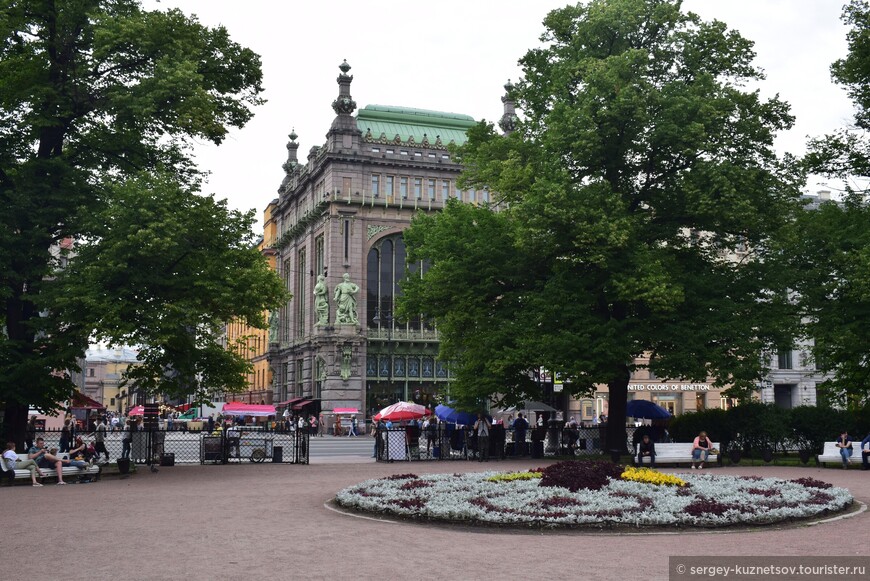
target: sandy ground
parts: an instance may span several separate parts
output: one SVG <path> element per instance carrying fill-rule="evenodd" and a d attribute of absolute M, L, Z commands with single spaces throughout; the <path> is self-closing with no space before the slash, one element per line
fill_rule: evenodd
<path fill-rule="evenodd" d="M 824 524 L 741 532 L 626 535 L 524 532 L 378 521 L 341 514 L 324 507 L 337 490 L 365 479 L 406 472 L 453 472 L 489 469 L 514 470 L 531 468 L 532 460 L 493 462 L 485 466 L 472 462 L 374 464 L 340 461 L 303 466 L 281 465 L 178 466 L 161 468 L 157 475 L 144 470 L 126 480 L 110 476 L 95 484 L 35 487 L 19 486 L 0 489 L 2 533 L 0 579 L 9 579 L 9 562 L 18 563 L 21 580 L 290 579 L 449 579 L 668 579 L 668 555 L 815 555 L 850 556 L 870 554 L 867 534 L 870 512 Z M 713 473 L 795 478 L 809 476 L 848 488 L 859 501 L 870 504 L 870 471 L 767 466 L 712 468 Z"/>

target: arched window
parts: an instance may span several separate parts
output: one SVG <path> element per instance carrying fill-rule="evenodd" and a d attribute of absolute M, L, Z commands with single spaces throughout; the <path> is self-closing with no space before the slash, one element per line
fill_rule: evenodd
<path fill-rule="evenodd" d="M 428 269 L 419 262 L 410 265 L 406 264 L 406 248 L 401 235 L 393 235 L 378 241 L 368 254 L 367 265 L 367 328 L 385 328 L 392 323 L 394 328 L 420 330 L 420 317 L 415 317 L 412 321 L 395 322 L 395 300 L 401 293 L 399 283 L 407 276 L 419 276 Z M 433 328 L 428 323 L 425 328 Z"/>

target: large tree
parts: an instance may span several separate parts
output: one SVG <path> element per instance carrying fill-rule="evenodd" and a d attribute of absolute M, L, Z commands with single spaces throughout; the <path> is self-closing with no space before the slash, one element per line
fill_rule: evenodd
<path fill-rule="evenodd" d="M 138 365 L 129 369 L 127 378 L 143 393 L 158 393 L 172 398 L 192 395 L 202 401 L 214 390 L 238 391 L 246 387 L 249 364 L 238 348 L 227 350 L 221 342 L 225 323 L 236 317 L 257 328 L 265 328 L 264 305 L 277 305 L 286 299 L 283 284 L 257 249 L 252 227 L 255 212 L 228 211 L 226 203 L 181 187 L 172 176 L 142 174 L 113 187 L 103 209 L 85 221 L 91 225 L 89 236 L 82 239 L 74 259 L 46 293 L 54 313 L 63 321 L 86 321 L 94 330 L 95 339 L 139 346 Z"/>
<path fill-rule="evenodd" d="M 827 202 L 815 210 L 808 210 L 796 221 L 792 243 L 788 248 L 793 270 L 801 274 L 795 288 L 795 298 L 804 317 L 806 337 L 812 341 L 811 350 L 815 369 L 831 375 L 818 386 L 822 402 L 852 406 L 870 403 L 870 310 L 870 210 L 863 196 L 853 193 L 841 203 Z"/>
<path fill-rule="evenodd" d="M 71 395 L 69 374 L 99 323 L 110 331 L 118 325 L 64 312 L 56 303 L 59 287 L 84 286 L 72 295 L 85 296 L 92 280 L 71 280 L 63 263 L 77 259 L 58 250 L 63 241 L 73 240 L 92 265 L 98 257 L 87 248 L 114 234 L 95 225 L 95 217 L 109 218 L 119 199 L 132 206 L 151 207 L 148 195 L 172 190 L 167 181 L 184 191 L 194 190 L 199 179 L 188 152 L 192 138 L 220 143 L 230 127 L 241 127 L 252 117 L 251 107 L 260 103 L 261 69 L 258 55 L 231 41 L 224 27 L 208 28 L 178 11 L 144 11 L 136 0 L 0 0 L 0 330 L 0 401 L 5 409 L 5 431 L 20 442 L 30 404 L 48 410 Z M 133 305 L 129 312 L 120 303 L 138 300 L 134 293 L 120 292 L 139 264 L 122 261 L 116 245 L 106 269 L 116 269 L 114 281 L 103 292 L 115 293 L 112 314 L 122 320 L 132 312 L 165 303 L 159 301 Z M 131 238 L 146 238 L 152 216 L 143 211 L 134 222 L 124 223 Z M 182 342 L 196 329 L 178 327 L 165 343 Z M 231 304 L 237 297 L 229 291 L 215 300 Z M 164 181 L 157 185 L 140 177 L 150 173 Z M 214 219 L 237 220 L 218 208 Z M 201 306 L 219 311 L 214 304 Z"/>
<path fill-rule="evenodd" d="M 843 21 L 851 27 L 847 34 L 848 55 L 832 64 L 831 69 L 833 80 L 845 88 L 855 104 L 854 122 L 851 126 L 842 128 L 829 135 L 812 140 L 805 161 L 808 170 L 842 180 L 847 185 L 842 202 L 823 203 L 820 208 L 803 212 L 795 227 L 787 250 L 793 259 L 792 269 L 802 274 L 796 287 L 796 296 L 806 321 L 805 334 L 812 343 L 811 352 L 817 369 L 831 376 L 819 386 L 823 400 L 843 405 L 867 404 L 870 396 L 870 258 L 870 215 L 867 181 L 870 176 L 870 140 L 866 137 L 870 126 L 870 4 L 864 0 L 852 0 L 844 7 Z"/>
<path fill-rule="evenodd" d="M 791 339 L 794 322 L 776 247 L 771 242 L 793 214 L 803 177 L 790 158 L 779 159 L 771 148 L 775 133 L 793 124 L 787 105 L 777 98 L 765 99 L 744 87 L 763 78 L 753 64 L 752 43 L 717 21 L 705 22 L 673 0 L 595 0 L 551 12 L 544 21 L 543 47 L 530 50 L 521 60 L 525 78 L 511 90 L 524 117 L 514 132 L 501 136 L 484 123 L 472 130 L 457 156 L 465 164 L 464 183 L 493 191 L 499 210 L 451 204 L 439 216 L 419 216 L 406 234 L 410 260 L 427 259 L 433 264 L 421 281 L 405 281 L 404 313 L 425 312 L 437 318 L 445 358 L 456 359 L 458 380 L 450 393 L 472 401 L 499 393 L 512 402 L 536 393 L 532 371 L 541 366 L 563 374 L 573 395 L 588 394 L 597 383 L 609 387 L 609 449 L 624 451 L 627 389 L 637 356 L 650 354 L 649 366 L 659 378 L 709 379 L 743 394 L 755 388 L 762 374 L 762 354 Z"/>

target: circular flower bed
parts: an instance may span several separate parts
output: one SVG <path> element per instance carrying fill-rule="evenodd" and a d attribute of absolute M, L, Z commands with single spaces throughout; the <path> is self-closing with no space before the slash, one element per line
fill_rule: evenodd
<path fill-rule="evenodd" d="M 647 469 L 626 468 L 605 462 L 562 462 L 546 468 L 514 473 L 431 474 L 427 475 L 403 474 L 367 481 L 340 491 L 335 500 L 341 506 L 359 510 L 433 520 L 540 526 L 658 526 L 669 525 L 703 527 L 767 524 L 806 518 L 844 509 L 854 500 L 847 490 L 810 478 L 791 480 L 755 477 L 719 476 L 706 473 L 693 473 L 676 476 Z"/>

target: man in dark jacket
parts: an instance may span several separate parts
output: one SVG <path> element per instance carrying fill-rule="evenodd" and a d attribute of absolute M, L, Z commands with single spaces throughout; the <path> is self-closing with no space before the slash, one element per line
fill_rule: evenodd
<path fill-rule="evenodd" d="M 516 418 L 513 423 L 514 435 L 514 455 L 516 456 L 525 455 L 526 432 L 529 426 L 528 421 L 524 418 L 522 413 L 518 413 Z"/>
<path fill-rule="evenodd" d="M 655 448 L 654 443 L 650 438 L 648 434 L 644 434 L 642 440 L 639 444 L 639 449 L 636 464 L 639 468 L 643 466 L 643 457 L 650 457 L 650 467 L 655 469 Z"/>

